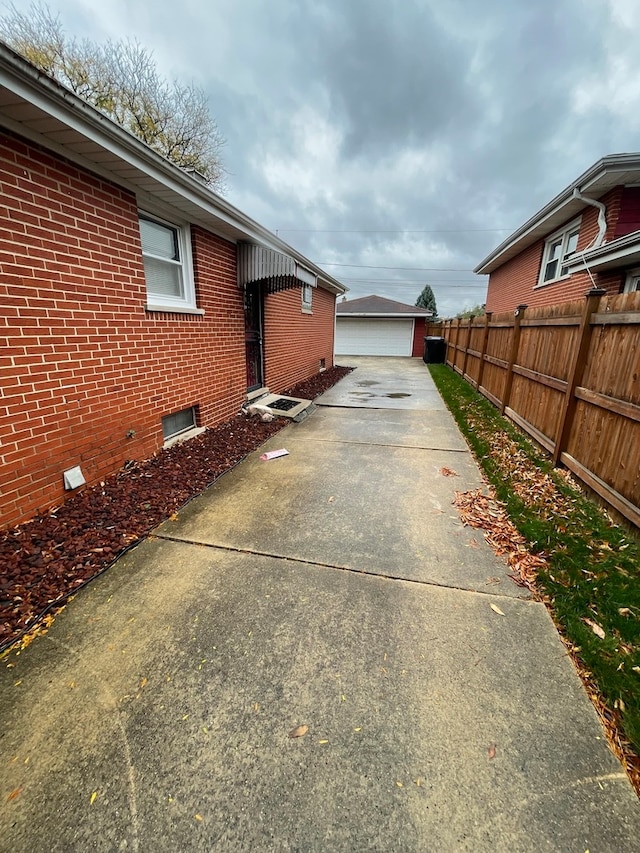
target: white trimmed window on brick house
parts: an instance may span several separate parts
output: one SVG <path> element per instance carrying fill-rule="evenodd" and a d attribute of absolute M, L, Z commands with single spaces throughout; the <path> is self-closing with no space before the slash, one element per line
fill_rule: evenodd
<path fill-rule="evenodd" d="M 302 302 L 302 311 L 310 314 L 312 310 L 313 288 L 310 284 L 303 284 L 302 289 L 302 294 L 301 298 Z"/>
<path fill-rule="evenodd" d="M 578 243 L 581 221 L 578 219 L 551 235 L 545 242 L 538 284 L 540 286 L 568 277 L 569 273 L 567 268 L 564 264 L 568 257 L 576 252 Z"/>
<path fill-rule="evenodd" d="M 140 211 L 139 220 L 147 293 L 147 310 L 155 311 L 199 312 L 196 306 L 191 250 L 190 230 L 188 224 L 175 224 Z"/>
<path fill-rule="evenodd" d="M 624 293 L 631 293 L 640 291 L 640 267 L 632 270 L 627 273 L 624 290 Z"/>

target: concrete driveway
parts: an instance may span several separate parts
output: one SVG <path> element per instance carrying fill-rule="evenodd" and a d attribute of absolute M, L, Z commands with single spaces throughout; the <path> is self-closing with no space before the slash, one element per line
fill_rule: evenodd
<path fill-rule="evenodd" d="M 359 368 L 325 396 L 312 417 L 277 434 L 266 448 L 288 448 L 289 455 L 265 463 L 254 453 L 70 603 L 47 634 L 1 667 L 0 720 L 3 789 L 0 804 L 0 848 L 13 851 L 425 851 L 636 851 L 640 834 L 638 799 L 605 742 L 597 717 L 543 606 L 526 599 L 478 534 L 462 527 L 451 504 L 454 491 L 480 486 L 480 475 L 422 362 L 410 359 L 348 359 Z M 354 407 L 353 394 L 368 387 L 375 396 Z M 301 725 L 309 728 L 299 737 L 288 736 Z"/>

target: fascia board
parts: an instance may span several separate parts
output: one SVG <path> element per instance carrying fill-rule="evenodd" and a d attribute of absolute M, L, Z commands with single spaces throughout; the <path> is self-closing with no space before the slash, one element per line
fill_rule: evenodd
<path fill-rule="evenodd" d="M 409 319 L 422 317 L 426 319 L 432 317 L 432 313 L 425 314 L 409 313 L 397 313 L 347 312 L 337 312 L 336 314 L 337 318 L 400 318 Z"/>
<path fill-rule="evenodd" d="M 577 272 L 586 267 L 592 270 L 611 268 L 635 263 L 640 257 L 640 231 L 635 231 L 630 234 L 583 254 L 579 254 L 567 264 L 570 272 Z"/>
<path fill-rule="evenodd" d="M 0 117 L 0 123 L 17 133 L 29 138 L 120 185 L 125 186 L 142 198 L 158 198 L 163 205 L 172 205 L 183 214 L 187 212 L 181 200 L 200 211 L 202 218 L 199 223 L 215 233 L 217 228 L 227 240 L 234 231 L 235 239 L 251 241 L 289 255 L 316 273 L 323 288 L 339 294 L 346 292 L 347 288 L 303 255 L 221 197 L 137 139 L 90 105 L 28 63 L 4 45 L 0 44 L 0 84 L 15 95 L 83 137 L 92 141 L 132 169 L 127 181 L 85 155 L 78 155 L 65 145 L 53 143 L 44 136 L 29 132 L 21 124 L 5 116 Z M 146 180 L 147 188 L 142 190 L 136 184 L 137 175 Z M 148 188 L 148 177 L 157 185 L 157 191 Z"/>
<path fill-rule="evenodd" d="M 598 161 L 514 232 L 485 258 L 473 271 L 479 274 L 489 274 L 536 240 L 546 236 L 565 221 L 580 212 L 587 205 L 572 196 L 575 189 L 596 198 L 622 181 L 626 183 L 640 179 L 640 153 L 623 154 L 609 155 Z M 505 258 L 510 249 L 519 249 L 511 253 Z M 611 181 L 612 175 L 618 179 Z"/>

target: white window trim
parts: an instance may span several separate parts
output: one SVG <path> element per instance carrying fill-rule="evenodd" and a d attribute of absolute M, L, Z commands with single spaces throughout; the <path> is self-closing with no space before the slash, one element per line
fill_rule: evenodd
<path fill-rule="evenodd" d="M 546 238 L 539 272 L 538 281 L 534 289 L 547 286 L 570 277 L 570 272 L 568 271 L 562 274 L 563 261 L 566 261 L 568 257 L 573 257 L 574 253 L 565 257 L 566 246 L 569 235 L 580 230 L 581 222 L 581 216 L 561 228 Z M 562 239 L 562 243 L 559 261 L 559 270 L 561 274 L 556 276 L 552 279 L 544 280 L 544 276 L 547 265 L 550 260 L 549 255 L 552 244 L 560 239 Z"/>
<path fill-rule="evenodd" d="M 181 261 L 182 277 L 184 292 L 184 296 L 181 298 L 153 293 L 147 290 L 147 301 L 146 310 L 153 311 L 204 314 L 203 310 L 197 308 L 196 301 L 191 242 L 191 233 L 189 223 L 180 221 L 172 221 L 147 210 L 138 209 L 139 216 L 176 230 Z"/>
<path fill-rule="evenodd" d="M 313 289 L 312 285 L 304 283 L 301 290 L 301 309 L 303 313 L 312 314 Z M 309 296 L 308 302 L 305 300 L 305 296 L 308 292 Z"/>
<path fill-rule="evenodd" d="M 628 271 L 626 277 L 624 289 L 623 293 L 631 293 L 640 291 L 640 268 L 635 268 Z"/>

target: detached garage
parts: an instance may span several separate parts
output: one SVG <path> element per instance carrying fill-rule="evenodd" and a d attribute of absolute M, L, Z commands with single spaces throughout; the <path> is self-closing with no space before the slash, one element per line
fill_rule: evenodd
<path fill-rule="evenodd" d="M 431 317 L 431 312 L 426 310 L 377 296 L 369 296 L 357 299 L 338 303 L 336 317 L 335 350 L 336 355 L 353 355 L 421 357 L 423 349 L 423 340 L 425 332 L 425 321 Z"/>

